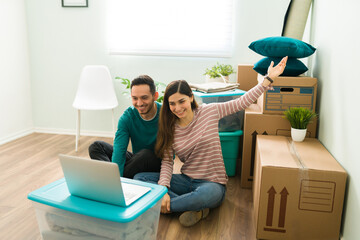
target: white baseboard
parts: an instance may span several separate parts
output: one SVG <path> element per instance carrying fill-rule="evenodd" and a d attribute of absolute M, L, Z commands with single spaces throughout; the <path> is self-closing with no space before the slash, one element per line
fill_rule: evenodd
<path fill-rule="evenodd" d="M 63 129 L 43 128 L 30 128 L 25 130 L 14 133 L 4 137 L 0 138 L 0 146 L 9 142 L 25 136 L 35 132 L 40 133 L 58 134 L 65 135 L 75 135 L 75 130 Z M 85 130 L 80 132 L 80 136 L 84 136 L 105 137 L 114 138 L 114 134 L 113 132 L 93 131 L 87 131 Z"/>
<path fill-rule="evenodd" d="M 23 130 L 9 135 L 4 137 L 0 138 L 0 145 L 2 145 L 9 142 L 25 136 L 30 134 L 34 132 L 34 130 L 33 128 L 29 128 L 24 130 Z"/>
<path fill-rule="evenodd" d="M 68 135 L 74 135 L 76 134 L 75 130 L 71 129 L 64 129 L 46 128 L 34 128 L 34 132 L 41 133 L 59 134 Z M 80 132 L 81 137 L 82 136 L 86 136 L 105 137 L 109 137 L 113 138 L 114 137 L 114 133 L 113 132 L 95 131 L 90 131 L 84 130 Z"/>

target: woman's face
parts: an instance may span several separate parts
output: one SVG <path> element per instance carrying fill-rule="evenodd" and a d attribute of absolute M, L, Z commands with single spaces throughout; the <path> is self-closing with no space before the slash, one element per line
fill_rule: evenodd
<path fill-rule="evenodd" d="M 193 95 L 192 97 L 186 96 L 188 95 L 182 94 L 177 92 L 169 97 L 168 102 L 169 100 L 169 107 L 172 113 L 176 115 L 179 119 L 185 118 L 189 115 L 187 114 L 192 114 L 192 111 L 191 104 L 193 100 Z"/>

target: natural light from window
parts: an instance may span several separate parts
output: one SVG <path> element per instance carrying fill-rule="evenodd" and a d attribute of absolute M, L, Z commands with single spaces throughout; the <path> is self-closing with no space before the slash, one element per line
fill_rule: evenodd
<path fill-rule="evenodd" d="M 155 55 L 178 56 L 221 57 L 231 57 L 232 52 L 233 26 L 233 0 L 122 0 L 108 0 L 108 17 L 107 21 L 108 25 L 108 41 L 110 54 L 137 55 Z"/>

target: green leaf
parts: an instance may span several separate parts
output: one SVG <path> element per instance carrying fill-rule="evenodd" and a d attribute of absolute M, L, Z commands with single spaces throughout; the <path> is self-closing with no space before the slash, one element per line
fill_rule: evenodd
<path fill-rule="evenodd" d="M 231 65 L 221 64 L 217 62 L 211 69 L 207 68 L 205 71 L 204 75 L 208 75 L 211 77 L 209 78 L 214 78 L 221 77 L 221 75 L 225 76 L 229 76 L 230 74 L 235 73 L 235 72 L 232 66 Z"/>
<path fill-rule="evenodd" d="M 163 101 L 163 97 L 165 90 L 165 89 L 167 85 L 164 83 L 155 81 L 156 91 L 159 92 L 159 96 L 157 100 L 158 102 L 162 102 Z M 120 77 L 115 77 L 115 79 L 119 79 L 121 80 L 121 84 L 125 85 L 126 89 L 130 89 L 126 92 L 124 92 L 121 94 L 128 96 L 130 96 L 130 93 L 131 81 L 128 79 Z"/>
<path fill-rule="evenodd" d="M 283 117 L 289 121 L 292 128 L 301 129 L 306 129 L 308 124 L 312 122 L 312 121 L 317 115 L 316 113 L 306 108 L 301 107 L 295 108 L 289 108 L 288 110 L 284 111 L 284 115 Z"/>
<path fill-rule="evenodd" d="M 158 96 L 157 102 L 162 103 L 164 99 L 164 96 L 160 96 L 159 98 Z"/>

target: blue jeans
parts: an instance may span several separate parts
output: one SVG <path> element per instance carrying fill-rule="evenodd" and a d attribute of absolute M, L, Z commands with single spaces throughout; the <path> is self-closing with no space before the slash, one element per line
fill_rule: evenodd
<path fill-rule="evenodd" d="M 173 174 L 171 179 L 170 186 L 168 193 L 170 197 L 170 212 L 198 211 L 207 208 L 213 208 L 217 207 L 221 204 L 225 197 L 226 188 L 224 185 L 217 183 L 199 179 L 193 179 L 184 174 Z M 157 184 L 159 180 L 160 173 L 152 172 L 146 172 L 142 173 L 138 173 L 133 178 L 138 180 Z"/>

